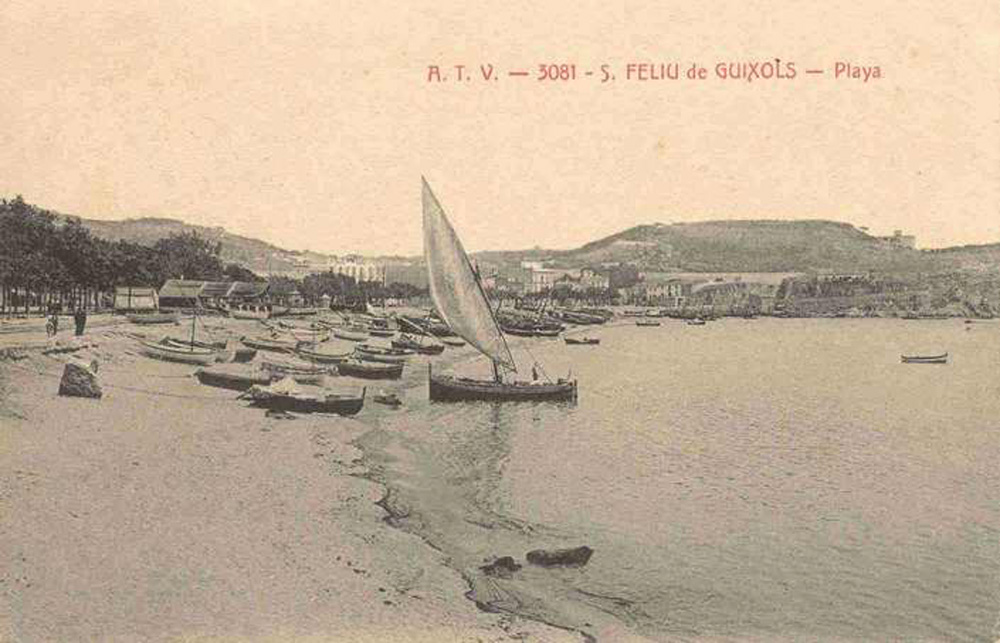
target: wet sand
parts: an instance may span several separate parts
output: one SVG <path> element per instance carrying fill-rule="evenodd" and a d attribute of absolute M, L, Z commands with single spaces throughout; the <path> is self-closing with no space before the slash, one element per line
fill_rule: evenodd
<path fill-rule="evenodd" d="M 3 334 L 0 347 L 29 346 L 24 359 L 0 362 L 0 611 L 0 641 L 503 641 L 507 640 L 578 641 L 580 636 L 510 615 L 485 613 L 464 597 L 470 586 L 447 562 L 444 555 L 413 535 L 385 524 L 385 510 L 376 504 L 386 491 L 371 478 L 360 451 L 350 443 L 367 433 L 382 411 L 369 405 L 356 420 L 321 415 L 275 420 L 235 399 L 236 393 L 202 386 L 191 375 L 195 367 L 159 362 L 136 354 L 133 332 L 163 333 L 122 324 L 98 327 L 85 335 L 95 345 L 78 355 L 98 359 L 105 396 L 99 401 L 56 396 L 64 355 L 43 355 L 36 349 L 47 341 L 35 331 Z M 248 334 L 259 328 L 252 322 L 206 320 L 221 336 Z"/>

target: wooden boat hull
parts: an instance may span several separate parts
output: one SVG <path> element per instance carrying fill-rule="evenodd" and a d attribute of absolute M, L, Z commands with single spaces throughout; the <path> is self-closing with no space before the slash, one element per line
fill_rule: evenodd
<path fill-rule="evenodd" d="M 230 317 L 234 319 L 245 320 L 268 320 L 272 315 L 266 311 L 252 311 L 230 310 L 229 313 Z"/>
<path fill-rule="evenodd" d="M 150 314 L 130 314 L 126 315 L 127 319 L 132 323 L 141 325 L 164 324 L 170 324 L 179 322 L 179 315 L 176 313 L 152 313 Z"/>
<path fill-rule="evenodd" d="M 341 339 L 358 342 L 365 341 L 369 339 L 368 333 L 364 333 L 339 329 L 335 329 L 333 332 L 334 336 Z"/>
<path fill-rule="evenodd" d="M 369 331 L 370 335 L 377 337 L 394 337 L 397 331 L 385 329 L 371 329 Z"/>
<path fill-rule="evenodd" d="M 568 345 L 600 345 L 600 339 L 594 338 L 578 339 L 576 338 L 564 337 L 564 342 Z"/>
<path fill-rule="evenodd" d="M 241 341 L 248 347 L 260 350 L 275 352 L 280 352 L 289 353 L 294 351 L 297 343 L 282 341 L 277 341 L 258 338 L 243 338 Z"/>
<path fill-rule="evenodd" d="M 644 327 L 657 327 L 662 324 L 658 321 L 637 321 L 635 326 Z"/>
<path fill-rule="evenodd" d="M 577 381 L 540 384 L 530 383 L 519 383 L 513 384 L 471 379 L 429 373 L 429 397 L 431 401 L 449 402 L 464 401 L 573 401 L 577 399 Z"/>
<path fill-rule="evenodd" d="M 270 392 L 257 387 L 252 387 L 241 396 L 249 398 L 253 406 L 282 411 L 301 413 L 327 413 L 348 416 L 355 415 L 363 409 L 365 395 L 363 391 L 361 396 L 297 396 Z"/>
<path fill-rule="evenodd" d="M 902 363 L 929 364 L 947 364 L 948 353 L 931 356 L 909 356 L 903 355 L 901 358 Z"/>
<path fill-rule="evenodd" d="M 377 362 L 391 364 L 402 364 L 406 362 L 408 358 L 414 355 L 413 351 L 396 348 L 383 348 L 362 344 L 357 347 L 355 356 L 362 360 L 370 362 Z"/>
<path fill-rule="evenodd" d="M 369 363 L 349 360 L 337 365 L 338 373 L 341 375 L 366 379 L 399 379 L 402 375 L 404 364 L 391 364 Z"/>
<path fill-rule="evenodd" d="M 195 374 L 201 384 L 230 390 L 245 391 L 255 385 L 269 385 L 270 377 L 264 374 L 241 374 L 210 368 L 197 370 Z"/>
<path fill-rule="evenodd" d="M 409 350 L 428 355 L 437 355 L 442 353 L 445 348 L 444 344 L 422 344 L 416 341 L 398 340 L 393 340 L 392 345 L 395 348 Z"/>
<path fill-rule="evenodd" d="M 217 361 L 219 352 L 196 348 L 192 350 L 144 341 L 139 341 L 144 354 L 155 359 L 180 363 L 199 365 L 208 365 Z"/>
<path fill-rule="evenodd" d="M 455 337 L 440 337 L 440 341 L 444 344 L 448 346 L 455 347 L 463 347 L 466 343 L 465 341 L 459 338 Z"/>
<path fill-rule="evenodd" d="M 329 354 L 312 351 L 303 347 L 298 347 L 295 352 L 301 357 L 312 362 L 324 364 L 338 364 L 343 362 L 353 356 L 354 352 L 349 352 L 341 354 Z"/>

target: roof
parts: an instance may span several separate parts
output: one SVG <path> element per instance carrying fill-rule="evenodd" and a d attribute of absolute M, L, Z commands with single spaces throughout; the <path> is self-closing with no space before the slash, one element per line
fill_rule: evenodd
<path fill-rule="evenodd" d="M 200 292 L 200 296 L 205 297 L 225 297 L 229 292 L 234 282 L 205 282 Z"/>
<path fill-rule="evenodd" d="M 283 281 L 276 281 L 268 284 L 268 292 L 272 295 L 290 295 L 299 294 L 299 291 L 293 282 Z"/>
<path fill-rule="evenodd" d="M 159 293 L 160 298 L 195 298 L 199 296 L 205 282 L 201 281 L 197 281 L 170 279 L 165 282 Z"/>
<path fill-rule="evenodd" d="M 129 286 L 115 286 L 115 292 L 116 294 L 136 296 L 140 297 L 147 296 L 152 296 L 156 295 L 156 289 L 151 287 Z"/>
<path fill-rule="evenodd" d="M 268 282 L 234 282 L 228 294 L 231 297 L 256 297 L 262 295 L 268 291 Z"/>

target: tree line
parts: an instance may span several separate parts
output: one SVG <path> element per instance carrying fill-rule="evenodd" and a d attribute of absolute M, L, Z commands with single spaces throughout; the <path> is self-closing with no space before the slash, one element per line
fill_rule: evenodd
<path fill-rule="evenodd" d="M 222 261 L 222 243 L 202 238 L 194 232 L 172 234 L 149 246 L 123 240 L 112 241 L 95 236 L 77 218 L 61 216 L 28 203 L 20 195 L 12 199 L 0 199 L 0 313 L 45 309 L 51 306 L 65 308 L 78 306 L 99 307 L 103 296 L 112 292 L 116 286 L 161 287 L 169 279 L 217 281 L 265 281 L 262 277 L 240 265 Z M 352 277 L 331 273 L 312 274 L 303 279 L 277 278 L 271 280 L 272 290 L 279 292 L 298 291 L 306 300 L 317 301 L 325 294 L 336 300 L 359 300 L 412 297 L 426 292 L 406 284 L 357 283 Z"/>

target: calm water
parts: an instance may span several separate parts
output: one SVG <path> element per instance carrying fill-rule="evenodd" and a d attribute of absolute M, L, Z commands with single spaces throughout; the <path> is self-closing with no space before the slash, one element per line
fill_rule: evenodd
<path fill-rule="evenodd" d="M 554 377 L 571 369 L 582 385 L 578 405 L 428 405 L 425 386 L 408 392 L 408 410 L 383 423 L 384 475 L 414 506 L 421 517 L 410 526 L 467 568 L 494 554 L 520 555 L 533 547 L 590 544 L 597 552 L 584 569 L 545 573 L 525 567 L 526 583 L 542 583 L 537 602 L 524 608 L 555 622 L 583 626 L 587 609 L 612 614 L 625 631 L 665 640 L 902 640 L 995 641 L 1000 604 L 1000 324 L 953 321 L 825 320 L 764 320 L 724 320 L 699 328 L 668 321 L 660 328 L 607 327 L 589 333 L 603 339 L 599 347 L 569 347 L 551 339 L 522 341 Z M 899 354 L 947 352 L 952 356 L 945 366 L 900 364 Z M 486 374 L 484 360 L 475 360 L 455 370 Z M 515 355 L 530 368 L 532 358 L 519 349 Z M 583 617 L 569 606 L 584 605 Z"/>

